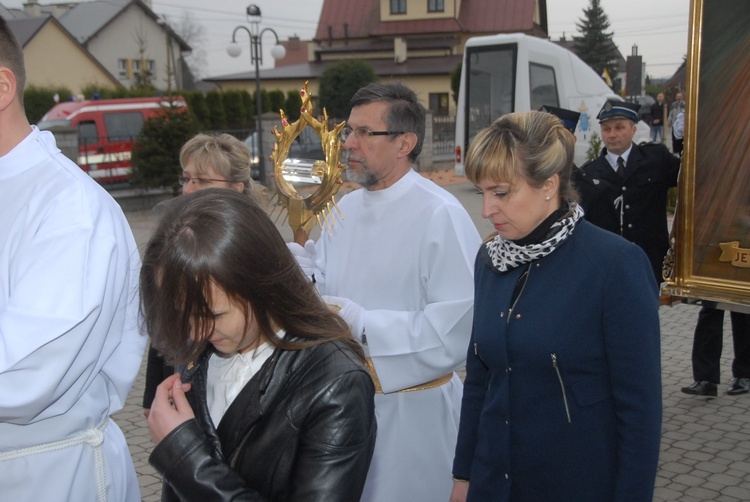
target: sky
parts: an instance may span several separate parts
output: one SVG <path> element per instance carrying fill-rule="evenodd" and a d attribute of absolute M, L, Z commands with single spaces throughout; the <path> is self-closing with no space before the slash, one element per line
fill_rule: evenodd
<path fill-rule="evenodd" d="M 179 26 L 187 15 L 193 24 L 202 28 L 201 43 L 190 43 L 205 63 L 201 71 L 203 77 L 226 75 L 250 70 L 249 37 L 244 31 L 237 32 L 237 40 L 243 51 L 239 57 L 233 58 L 226 53 L 234 29 L 241 25 L 249 27 L 245 13 L 245 8 L 253 2 L 260 7 L 262 14 L 261 28 L 273 28 L 282 41 L 295 34 L 304 40 L 310 40 L 315 34 L 323 0 L 250 0 L 246 3 L 236 0 L 151 0 L 152 8 L 157 14 L 165 17 L 172 26 Z M 614 33 L 614 40 L 624 57 L 631 55 L 633 45 L 637 45 L 637 52 L 646 64 L 646 75 L 655 78 L 670 77 L 678 68 L 687 52 L 690 0 L 601 0 L 601 5 L 610 22 L 610 31 Z M 576 24 L 583 16 L 583 9 L 589 5 L 589 0 L 547 0 L 549 35 L 554 41 L 564 35 L 569 39 L 577 34 Z M 270 49 L 274 44 L 274 37 L 269 32 L 262 38 L 264 67 L 272 67 Z M 0 0 L 3 5 L 10 8 L 20 8 L 25 0 Z M 40 4 L 53 3 L 56 0 L 40 0 Z"/>

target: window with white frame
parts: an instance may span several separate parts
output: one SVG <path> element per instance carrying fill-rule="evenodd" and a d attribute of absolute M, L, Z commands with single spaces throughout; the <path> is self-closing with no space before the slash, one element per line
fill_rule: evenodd
<path fill-rule="evenodd" d="M 118 59 L 118 78 L 123 79 L 127 79 L 128 77 L 128 60 L 126 59 Z"/>
<path fill-rule="evenodd" d="M 449 93 L 429 93 L 429 108 L 431 112 L 435 115 L 440 116 L 447 116 L 449 113 Z"/>
<path fill-rule="evenodd" d="M 444 0 L 428 0 L 428 12 L 444 12 L 445 8 L 444 5 Z"/>

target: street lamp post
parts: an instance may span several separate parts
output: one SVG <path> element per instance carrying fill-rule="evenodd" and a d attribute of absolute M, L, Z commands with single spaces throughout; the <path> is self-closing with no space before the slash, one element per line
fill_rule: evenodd
<path fill-rule="evenodd" d="M 259 183 L 266 185 L 265 159 L 263 150 L 262 131 L 262 107 L 261 82 L 259 68 L 262 63 L 262 36 L 269 31 L 275 38 L 276 43 L 271 52 L 271 56 L 275 59 L 280 59 L 285 56 L 286 50 L 279 42 L 278 34 L 271 28 L 260 29 L 261 11 L 257 5 L 252 4 L 245 9 L 251 28 L 240 25 L 235 28 L 232 35 L 232 41 L 226 52 L 233 57 L 238 57 L 241 53 L 241 47 L 236 41 L 237 32 L 243 30 L 248 33 L 250 40 L 250 50 L 251 64 L 254 64 L 256 89 L 256 109 L 258 141 L 259 173 Z"/>

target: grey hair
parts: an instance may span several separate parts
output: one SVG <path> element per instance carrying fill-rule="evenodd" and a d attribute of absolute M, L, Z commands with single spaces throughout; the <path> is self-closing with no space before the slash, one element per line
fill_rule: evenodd
<path fill-rule="evenodd" d="M 401 83 L 382 84 L 375 82 L 359 89 L 352 98 L 350 103 L 352 108 L 371 103 L 384 102 L 389 105 L 387 115 L 384 119 L 389 131 L 411 132 L 417 136 L 417 142 L 409 155 L 409 160 L 414 163 L 422 150 L 425 133 L 425 109 L 419 102 L 416 94 L 412 89 Z"/>

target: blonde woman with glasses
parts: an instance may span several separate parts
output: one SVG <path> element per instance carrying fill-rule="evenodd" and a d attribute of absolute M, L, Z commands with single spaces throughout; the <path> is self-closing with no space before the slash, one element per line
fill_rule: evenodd
<path fill-rule="evenodd" d="M 208 188 L 223 188 L 246 194 L 259 206 L 264 207 L 266 203 L 264 188 L 254 182 L 251 177 L 251 151 L 243 142 L 228 134 L 213 135 L 200 133 L 186 142 L 181 149 L 179 157 L 183 172 L 178 179 L 185 195 Z M 165 364 L 163 359 L 155 349 L 149 348 L 146 378 L 143 401 L 144 413 L 148 416 L 157 386 L 174 372 L 173 367 Z"/>

